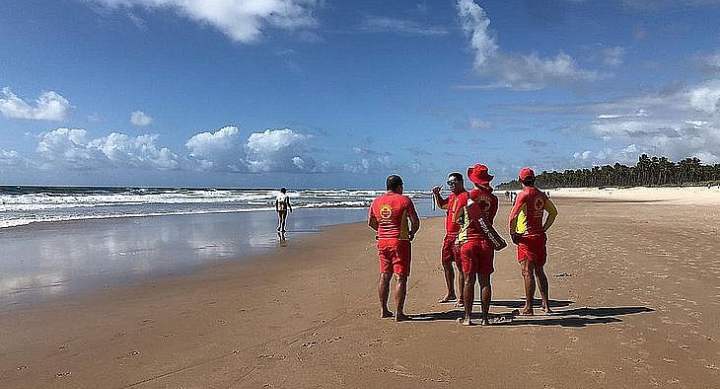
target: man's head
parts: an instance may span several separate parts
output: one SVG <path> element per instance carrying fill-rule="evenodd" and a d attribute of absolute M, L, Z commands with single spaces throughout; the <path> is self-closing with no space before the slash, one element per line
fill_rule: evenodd
<path fill-rule="evenodd" d="M 467 174 L 471 182 L 473 182 L 477 188 L 485 187 L 489 187 L 489 184 L 495 176 L 490 175 L 488 171 L 488 166 L 478 163 L 473 166 L 468 168 Z"/>
<path fill-rule="evenodd" d="M 529 168 L 524 168 L 520 171 L 519 175 L 519 179 L 521 183 L 525 186 L 532 187 L 535 185 L 535 174 L 533 170 Z"/>
<path fill-rule="evenodd" d="M 386 182 L 386 187 L 388 191 L 391 191 L 398 194 L 402 194 L 403 190 L 403 182 L 401 177 L 397 175 L 391 175 L 387 177 Z"/>
<path fill-rule="evenodd" d="M 447 185 L 449 186 L 453 193 L 458 194 L 464 191 L 464 180 L 462 174 L 457 172 L 453 172 L 448 175 L 447 181 Z"/>
<path fill-rule="evenodd" d="M 280 190 L 281 193 L 285 194 L 287 190 L 285 189 L 287 188 L 282 187 Z"/>

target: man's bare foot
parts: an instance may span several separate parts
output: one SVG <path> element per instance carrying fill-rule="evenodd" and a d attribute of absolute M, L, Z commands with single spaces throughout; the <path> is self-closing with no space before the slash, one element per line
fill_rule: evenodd
<path fill-rule="evenodd" d="M 453 305 L 456 307 L 460 308 L 464 307 L 464 303 L 463 300 L 459 300 Z"/>
<path fill-rule="evenodd" d="M 437 301 L 440 303 L 445 303 L 452 302 L 457 300 L 457 297 L 454 295 L 448 295 Z"/>
<path fill-rule="evenodd" d="M 458 318 L 457 321 L 460 324 L 464 326 L 472 326 L 473 324 L 470 318 Z"/>
<path fill-rule="evenodd" d="M 393 312 L 389 311 L 390 310 L 386 310 L 382 312 L 381 317 L 382 318 L 387 318 L 392 317 L 394 316 Z"/>
<path fill-rule="evenodd" d="M 490 322 L 487 317 L 485 317 L 481 319 L 480 325 L 483 326 L 489 326 L 490 324 Z"/>
<path fill-rule="evenodd" d="M 395 321 L 398 322 L 407 321 L 411 318 L 403 313 L 398 313 L 395 317 Z"/>
<path fill-rule="evenodd" d="M 548 307 L 543 307 L 542 310 L 543 313 L 547 315 L 553 314 L 554 312 Z"/>

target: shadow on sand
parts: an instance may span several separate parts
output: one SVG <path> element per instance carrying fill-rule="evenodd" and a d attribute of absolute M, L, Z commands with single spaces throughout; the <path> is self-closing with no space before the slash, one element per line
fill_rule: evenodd
<path fill-rule="evenodd" d="M 643 313 L 654 312 L 652 308 L 642 307 L 585 307 L 562 310 L 555 310 L 550 314 L 545 314 L 536 309 L 536 316 L 522 316 L 511 313 L 490 313 L 490 320 L 493 325 L 512 326 L 530 325 L 541 326 L 584 327 L 589 325 L 615 323 L 623 322 L 618 316 L 630 315 Z M 463 308 L 455 308 L 450 311 L 410 315 L 411 320 L 420 322 L 427 321 L 455 321 L 463 316 Z M 524 305 L 524 301 L 493 301 L 491 306 L 502 306 L 510 308 L 518 308 Z M 575 302 L 569 301 L 562 301 L 550 300 L 550 308 L 567 307 Z M 479 322 L 480 316 L 475 308 L 479 308 L 479 302 L 475 302 L 473 309 L 472 319 Z"/>

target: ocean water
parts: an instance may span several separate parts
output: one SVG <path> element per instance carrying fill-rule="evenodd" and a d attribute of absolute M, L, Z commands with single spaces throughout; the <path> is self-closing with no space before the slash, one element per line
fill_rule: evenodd
<path fill-rule="evenodd" d="M 191 272 L 205 265 L 236 260 L 272 250 L 280 250 L 305 234 L 317 232 L 321 227 L 366 220 L 370 201 L 384 191 L 362 190 L 307 190 L 289 192 L 294 211 L 288 218 L 286 241 L 280 241 L 275 231 L 277 221 L 273 206 L 276 192 L 270 190 L 99 188 L 69 188 L 1 187 L 0 192 L 1 205 L 0 212 L 0 309 L 81 293 L 87 293 L 95 289 L 131 282 L 151 281 L 155 278 Z M 441 211 L 431 209 L 429 192 L 410 192 L 419 214 L 423 216 L 440 215 Z"/>
<path fill-rule="evenodd" d="M 249 211 L 272 210 L 278 192 L 274 190 L 240 189 L 191 189 L 159 188 L 114 188 L 44 187 L 18 187 L 0 186 L 0 228 L 12 227 L 40 222 L 170 215 L 244 212 Z M 368 207 L 371 201 L 384 191 L 370 190 L 303 190 L 288 192 L 294 208 L 347 208 Z M 405 194 L 413 198 L 429 198 L 429 192 L 410 191 Z"/>

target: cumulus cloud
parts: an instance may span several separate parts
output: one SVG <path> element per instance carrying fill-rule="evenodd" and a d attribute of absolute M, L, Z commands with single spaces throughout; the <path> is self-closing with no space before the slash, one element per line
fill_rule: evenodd
<path fill-rule="evenodd" d="M 15 119 L 41 120 L 48 121 L 61 121 L 67 118 L 72 108 L 68 100 L 56 92 L 52 91 L 43 92 L 35 102 L 35 108 L 14 94 L 9 87 L 3 87 L 2 92 L 3 97 L 0 100 L 0 111 L 5 117 Z"/>
<path fill-rule="evenodd" d="M 138 110 L 139 111 L 132 111 L 130 120 L 133 125 L 138 126 L 146 126 L 152 123 L 153 118 L 142 111 Z"/>
<path fill-rule="evenodd" d="M 295 30 L 314 27 L 318 24 L 313 13 L 322 1 L 318 0 L 215 0 L 199 1 L 177 0 L 82 0 L 84 1 L 103 5 L 111 8 L 140 9 L 154 10 L 159 9 L 171 10 L 179 15 L 204 25 L 208 25 L 220 31 L 234 41 L 244 43 L 249 43 L 258 41 L 266 27 L 272 27 L 290 30 Z"/>
<path fill-rule="evenodd" d="M 470 47 L 474 55 L 473 69 L 491 81 L 491 85 L 483 85 L 479 88 L 504 88 L 524 90 L 540 89 L 552 85 L 596 80 L 601 77 L 597 72 L 583 70 L 577 64 L 574 58 L 562 52 L 558 53 L 554 58 L 542 58 L 535 53 L 526 55 L 501 51 L 490 28 L 490 20 L 483 9 L 472 0 L 457 0 L 457 9 L 463 31 L 470 39 Z"/>
<path fill-rule="evenodd" d="M 258 133 L 252 133 L 249 137 L 246 144 L 246 160 L 249 171 L 254 172 L 262 172 L 285 171 L 301 170 L 310 171 L 316 167 L 313 158 L 300 156 L 304 149 L 305 143 L 310 137 L 310 135 L 301 134 L 287 128 L 285 129 L 268 130 Z"/>
<path fill-rule="evenodd" d="M 92 140 L 87 140 L 87 132 L 81 129 L 57 128 L 58 129 L 42 134 L 36 150 L 41 158 L 44 168 L 49 169 L 60 166 L 78 170 L 87 170 L 111 167 L 132 168 L 148 168 L 162 170 L 176 169 L 180 167 L 178 156 L 166 148 L 158 148 L 156 144 L 158 135 L 142 135 L 135 137 L 117 133 L 111 133 L 110 135 Z"/>
<path fill-rule="evenodd" d="M 447 29 L 437 26 L 426 26 L 414 21 L 385 17 L 373 16 L 369 16 L 364 18 L 359 28 L 360 31 L 370 33 L 392 33 L 404 35 L 427 36 L 440 36 L 448 34 Z"/>
<path fill-rule="evenodd" d="M 244 155 L 244 151 L 243 144 L 239 136 L 239 129 L 234 126 L 226 126 L 213 133 L 209 132 L 199 133 L 190 138 L 186 143 L 186 147 L 190 150 L 190 157 L 198 163 L 200 168 L 204 170 L 213 170 L 239 172 L 245 170 Z"/>

